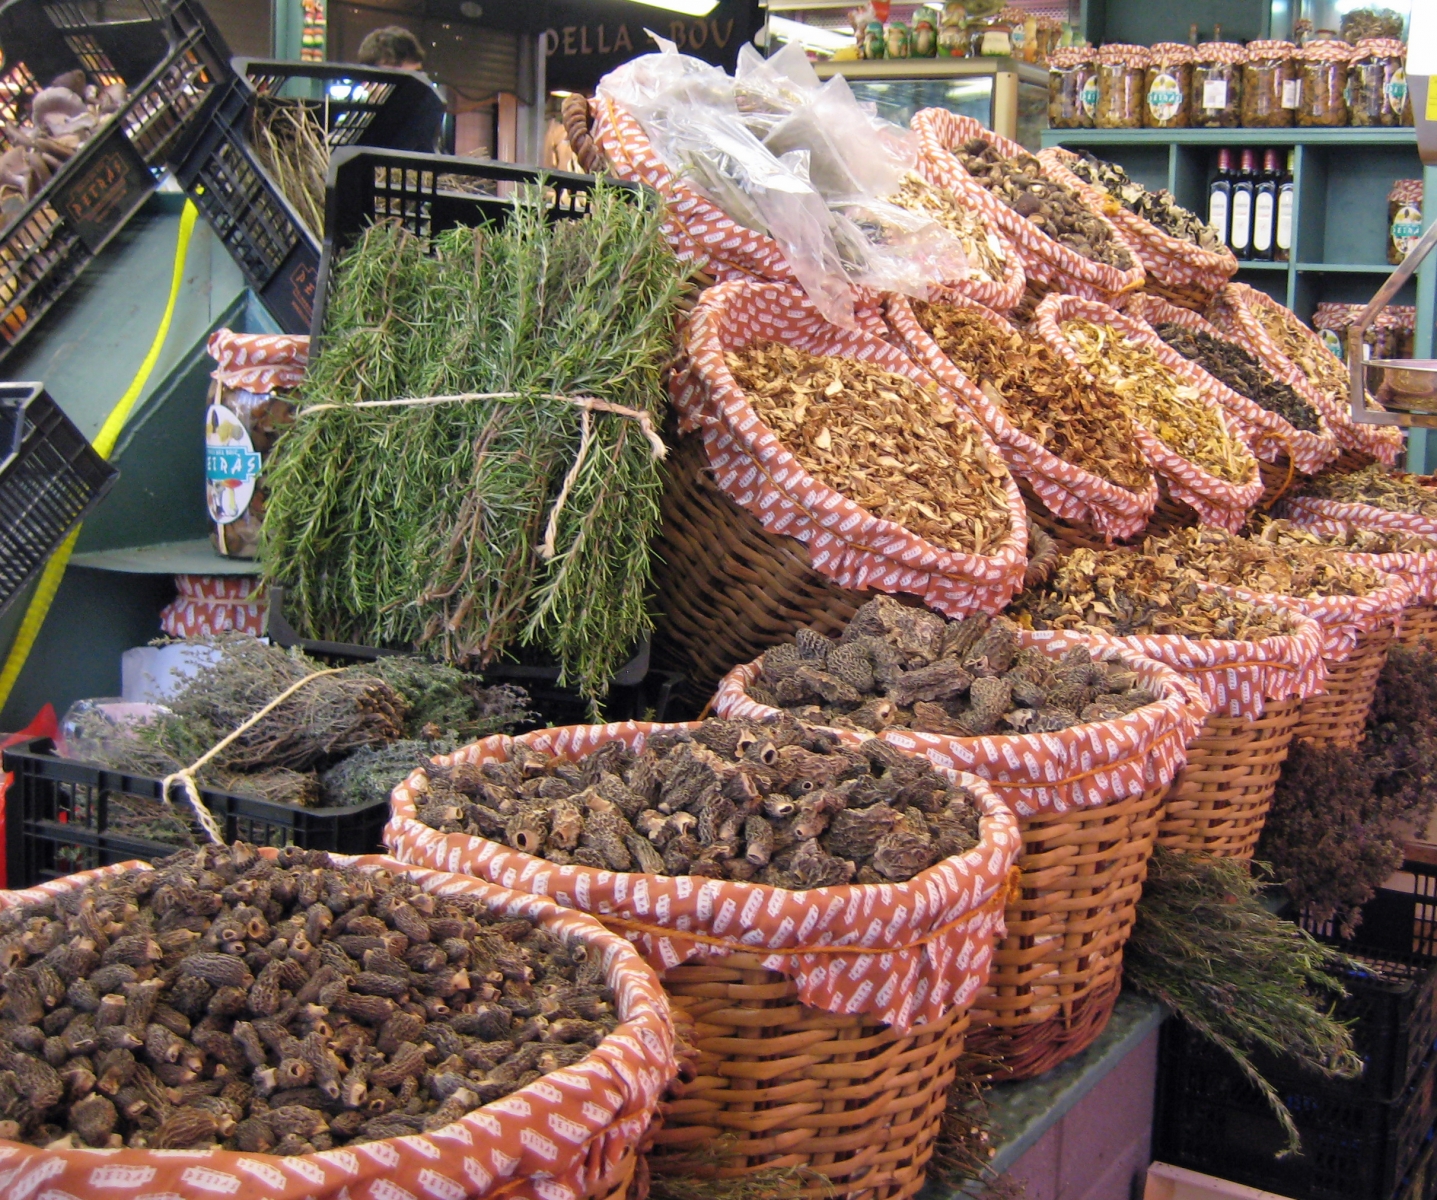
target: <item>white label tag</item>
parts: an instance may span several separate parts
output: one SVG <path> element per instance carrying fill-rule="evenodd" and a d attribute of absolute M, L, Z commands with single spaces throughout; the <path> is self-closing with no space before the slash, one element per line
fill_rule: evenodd
<path fill-rule="evenodd" d="M 1228 81 L 1220 79 L 1209 79 L 1204 82 L 1202 98 L 1202 107 L 1206 109 L 1220 109 L 1227 106 Z"/>
<path fill-rule="evenodd" d="M 249 434 L 236 414 L 222 405 L 213 404 L 208 407 L 205 429 L 207 501 L 211 517 L 216 524 L 229 524 L 243 516 L 248 509 L 261 468 L 261 456 L 255 452 Z"/>
<path fill-rule="evenodd" d="M 1300 81 L 1295 79 L 1283 80 L 1282 87 L 1282 107 L 1289 109 L 1297 109 L 1300 102 Z"/>

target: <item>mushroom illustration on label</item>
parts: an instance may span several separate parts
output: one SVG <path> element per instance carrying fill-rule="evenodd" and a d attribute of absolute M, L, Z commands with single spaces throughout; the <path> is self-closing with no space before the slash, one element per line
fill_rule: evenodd
<path fill-rule="evenodd" d="M 205 426 L 206 464 L 206 492 L 210 516 L 218 524 L 230 524 L 242 517 L 249 507 L 262 464 L 261 455 L 254 450 L 250 436 L 237 414 L 223 405 L 211 404 L 208 409 Z"/>

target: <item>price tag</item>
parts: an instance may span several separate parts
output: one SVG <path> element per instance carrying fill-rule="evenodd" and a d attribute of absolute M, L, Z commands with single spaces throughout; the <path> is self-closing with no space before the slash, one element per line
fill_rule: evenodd
<path fill-rule="evenodd" d="M 1282 84 L 1282 108 L 1296 109 L 1300 102 L 1300 80 L 1284 80 Z"/>
<path fill-rule="evenodd" d="M 1202 100 L 1202 108 L 1218 109 L 1226 107 L 1228 86 L 1227 81 L 1219 79 L 1209 79 L 1204 82 Z"/>

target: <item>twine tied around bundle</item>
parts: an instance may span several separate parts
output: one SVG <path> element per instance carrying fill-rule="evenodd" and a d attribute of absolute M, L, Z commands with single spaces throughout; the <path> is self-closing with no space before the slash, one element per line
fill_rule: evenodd
<path fill-rule="evenodd" d="M 526 398 L 555 400 L 570 404 L 581 410 L 581 434 L 579 447 L 550 512 L 539 552 L 544 561 L 552 560 L 556 552 L 558 520 L 588 453 L 592 438 L 591 413 L 606 412 L 637 422 L 649 443 L 653 458 L 660 460 L 666 459 L 667 449 L 654 427 L 650 415 L 642 410 L 589 396 L 571 396 L 549 393 L 497 392 L 493 393 L 468 393 L 387 400 L 359 401 L 352 404 L 322 403 L 299 409 L 295 418 L 327 410 L 426 406 L 487 400 L 522 399 Z"/>
<path fill-rule="evenodd" d="M 172 807 L 169 794 L 172 783 L 181 785 L 197 820 L 212 844 L 223 844 L 224 839 L 213 815 L 202 801 L 195 778 L 196 772 L 281 704 L 316 679 L 341 672 L 346 668 L 330 668 L 316 671 L 298 680 L 253 714 L 188 767 L 167 776 L 161 783 L 161 798 L 167 807 Z"/>

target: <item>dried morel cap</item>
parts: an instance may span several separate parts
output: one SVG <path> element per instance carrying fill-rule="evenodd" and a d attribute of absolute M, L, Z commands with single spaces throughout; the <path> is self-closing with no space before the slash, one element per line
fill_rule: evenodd
<path fill-rule="evenodd" d="M 183 1149 L 211 1146 L 286 1156 L 437 1129 L 555 1069 L 580 1061 L 618 1023 L 598 959 L 521 919 L 500 919 L 472 897 L 434 897 L 411 883 L 338 866 L 324 853 L 286 849 L 276 862 L 241 843 L 174 855 L 153 870 L 121 874 L 28 908 L 0 912 L 0 1135 L 41 1145 Z"/>
<path fill-rule="evenodd" d="M 977 844 L 979 813 L 970 794 L 927 763 L 873 738 L 856 748 L 841 744 L 836 734 L 787 718 L 773 725 L 709 719 L 693 729 L 652 734 L 639 754 L 613 741 L 577 762 L 551 758 L 515 742 L 510 761 L 432 771 L 420 820 L 443 831 L 476 833 L 561 864 L 574 863 L 599 869 L 742 880 L 797 890 L 852 883 L 900 882 Z M 803 653 L 815 653 L 826 640 L 804 630 Z"/>
<path fill-rule="evenodd" d="M 1235 535 L 1209 528 L 1190 528 L 1177 531 L 1163 539 L 1151 539 L 1144 545 L 1144 553 L 1170 555 L 1181 568 L 1191 569 L 1214 584 L 1242 587 L 1253 591 L 1311 599 L 1335 596 L 1364 596 L 1385 586 L 1387 576 L 1370 568 L 1343 561 L 1337 553 L 1319 548 L 1275 545 L 1270 542 Z"/>

